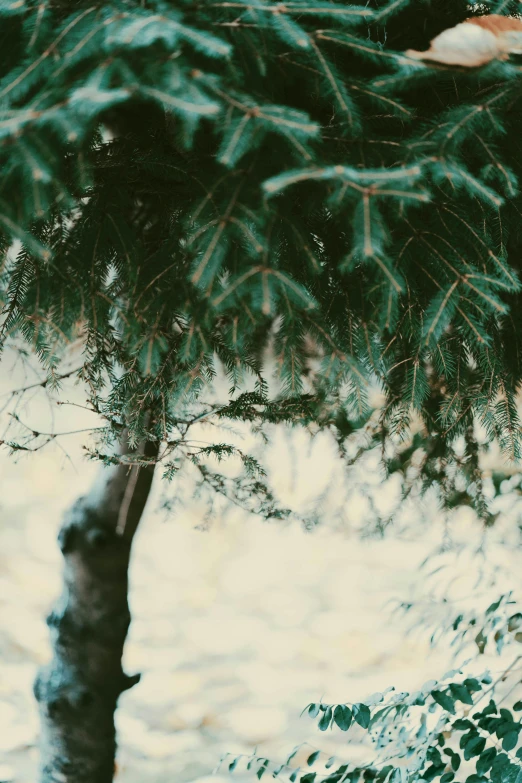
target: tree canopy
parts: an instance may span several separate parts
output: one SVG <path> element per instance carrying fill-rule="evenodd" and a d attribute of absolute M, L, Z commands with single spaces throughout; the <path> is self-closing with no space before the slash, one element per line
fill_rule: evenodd
<path fill-rule="evenodd" d="M 213 376 L 216 359 L 224 364 L 233 390 L 240 390 L 245 373 L 257 379 L 256 391 L 235 401 L 231 415 L 331 422 L 364 420 L 368 416 L 367 385 L 376 379 L 387 396 L 378 428 L 381 435 L 406 432 L 413 412 L 421 417 L 431 456 L 451 462 L 454 438 L 464 436 L 470 461 L 474 459 L 473 425 L 478 421 L 512 459 L 519 455 L 519 425 L 514 397 L 521 377 L 518 257 L 520 226 L 520 66 L 515 59 L 495 60 L 481 68 L 449 67 L 415 61 L 403 54 L 408 48 L 425 49 L 433 36 L 476 12 L 516 10 L 517 3 L 372 1 L 365 4 L 296 0 L 288 3 L 127 0 L 116 2 L 5 1 L 1 3 L 0 153 L 2 164 L 0 219 L 4 259 L 0 283 L 3 312 L 0 342 L 20 335 L 39 356 L 52 384 L 58 381 L 63 347 L 80 339 L 83 345 L 81 375 L 89 385 L 92 403 L 114 435 L 125 423 L 135 440 L 144 433 L 149 410 L 156 411 L 147 436 L 169 442 L 172 427 Z M 279 381 L 268 408 L 267 366 L 262 357 L 270 344 Z"/>

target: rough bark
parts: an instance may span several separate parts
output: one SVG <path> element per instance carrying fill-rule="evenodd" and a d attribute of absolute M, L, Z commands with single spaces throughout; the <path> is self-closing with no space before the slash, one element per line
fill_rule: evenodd
<path fill-rule="evenodd" d="M 111 783 L 114 774 L 116 745 L 114 715 L 119 695 L 139 681 L 139 675 L 127 676 L 122 669 L 122 652 L 130 621 L 127 593 L 129 561 L 132 541 L 151 489 L 154 467 L 104 466 L 88 495 L 79 499 L 65 516 L 58 539 L 65 563 L 63 593 L 47 619 L 50 630 L 53 654 L 50 663 L 39 671 L 34 689 L 39 704 L 41 723 L 41 783 Z M 144 449 L 145 456 L 154 457 L 157 451 L 154 445 L 148 443 Z"/>

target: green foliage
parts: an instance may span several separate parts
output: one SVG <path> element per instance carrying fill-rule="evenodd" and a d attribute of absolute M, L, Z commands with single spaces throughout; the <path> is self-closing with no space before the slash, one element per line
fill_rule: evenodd
<path fill-rule="evenodd" d="M 369 756 L 374 759 L 368 766 L 361 766 L 326 757 L 319 749 L 303 756 L 304 747 L 296 747 L 283 764 L 276 765 L 268 759 L 258 755 L 226 757 L 229 769 L 245 767 L 261 777 L 267 772 L 274 778 L 307 783 L 317 780 L 329 783 L 368 781 L 407 783 L 418 781 L 449 783 L 455 779 L 470 783 L 504 783 L 522 779 L 522 747 L 515 751 L 519 743 L 522 724 L 502 703 L 506 697 L 498 699 L 495 694 L 499 683 L 508 676 L 511 666 L 494 684 L 489 673 L 476 677 L 464 677 L 461 670 L 450 671 L 441 682 L 429 681 L 418 691 L 411 693 L 395 693 L 393 689 L 372 695 L 367 704 L 346 705 L 310 704 L 306 710 L 313 719 L 319 717 L 319 729 L 324 730 L 331 724 L 331 715 L 357 714 L 365 718 L 356 721 L 367 734 Z M 312 773 L 294 764 L 297 755 L 306 758 L 306 767 L 317 768 Z M 356 724 L 334 721 L 342 731 L 352 730 Z M 522 702 L 516 702 L 512 709 L 516 712 L 522 710 Z"/>
<path fill-rule="evenodd" d="M 434 620 L 425 613 L 419 624 L 431 629 L 432 633 L 431 640 L 434 645 L 446 636 L 457 652 L 470 647 L 479 655 L 494 653 L 500 654 L 507 648 L 517 647 L 522 641 L 522 613 L 520 609 L 520 602 L 515 599 L 512 591 L 501 595 L 481 612 L 478 608 L 465 611 L 460 611 L 456 614 L 450 611 L 443 619 L 439 618 L 433 631 Z M 404 603 L 402 609 L 409 612 L 413 607 L 414 603 Z"/>
<path fill-rule="evenodd" d="M 147 410 L 155 413 L 146 437 L 170 443 L 177 421 L 211 383 L 218 363 L 227 370 L 234 398 L 247 377 L 266 377 L 274 366 L 279 384 L 269 396 L 276 407 L 289 399 L 315 403 L 312 419 L 320 424 L 368 418 L 367 385 L 377 380 L 387 396 L 376 437 L 404 436 L 415 412 L 420 415 L 428 455 L 425 476 L 455 498 L 446 468 L 455 462 L 454 442 L 466 438 L 468 464 L 478 464 L 470 433 L 477 424 L 515 460 L 520 452 L 520 429 L 515 397 L 521 379 L 519 251 L 520 237 L 520 66 L 514 61 L 496 61 L 480 69 L 432 68 L 402 55 L 410 47 L 424 48 L 435 34 L 476 12 L 512 13 L 514 4 L 432 0 L 418 4 L 404 0 L 268 4 L 260 0 L 195 4 L 187 0 L 116 0 L 100 3 L 25 0 L 1 3 L 2 53 L 0 60 L 0 237 L 3 260 L 0 276 L 0 347 L 21 336 L 37 353 L 52 383 L 67 346 L 81 339 L 84 349 L 80 375 L 89 385 L 91 407 L 104 417 L 113 436 L 125 423 L 134 439 L 143 438 Z M 480 487 L 470 501 L 484 516 Z M 269 369 L 264 358 L 270 344 L 275 359 Z"/>

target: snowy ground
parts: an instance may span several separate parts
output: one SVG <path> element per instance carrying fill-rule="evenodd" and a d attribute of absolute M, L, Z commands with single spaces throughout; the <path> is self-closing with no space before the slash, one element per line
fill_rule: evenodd
<path fill-rule="evenodd" d="M 443 533 L 435 522 L 429 535 L 361 539 L 359 532 L 368 511 L 368 500 L 352 486 L 347 526 L 325 524 L 310 534 L 295 524 L 269 524 L 247 520 L 239 514 L 215 521 L 206 532 L 198 529 L 202 510 L 196 502 L 166 519 L 153 499 L 136 541 L 131 575 L 133 624 L 126 652 L 127 672 L 143 671 L 142 682 L 122 698 L 117 720 L 120 740 L 118 780 L 124 783 L 183 783 L 206 780 L 224 751 L 249 752 L 257 745 L 260 753 L 279 758 L 304 739 L 342 756 L 343 735 L 319 733 L 310 720 L 299 717 L 302 708 L 312 700 L 353 701 L 391 685 L 407 690 L 444 673 L 452 661 L 447 647 L 431 653 L 426 637 L 404 635 L 405 626 L 392 611 L 393 599 L 407 599 L 418 582 L 419 564 Z M 61 562 L 55 539 L 62 510 L 87 487 L 96 467 L 82 460 L 79 438 L 69 438 L 67 459 L 58 446 L 17 461 L 0 451 L 0 780 L 35 781 L 38 724 L 31 689 L 36 667 L 50 655 L 44 616 L 59 590 Z M 270 458 L 280 497 L 308 499 L 320 494 L 338 469 L 325 440 L 308 453 L 297 440 L 293 456 L 281 440 Z M 36 399 L 24 414 L 40 424 L 50 412 Z M 59 411 L 56 427 L 82 426 L 83 417 L 69 408 L 67 423 Z M 3 374 L 0 391 L 16 387 L 19 377 Z M 435 510 L 418 506 L 419 522 Z M 469 521 L 463 520 L 460 535 L 469 536 Z M 519 569 L 519 553 L 510 556 Z M 325 517 L 333 506 L 325 500 Z"/>

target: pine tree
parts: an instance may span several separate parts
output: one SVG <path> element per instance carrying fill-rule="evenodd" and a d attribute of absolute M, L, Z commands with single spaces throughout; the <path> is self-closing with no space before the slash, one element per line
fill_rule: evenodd
<path fill-rule="evenodd" d="M 369 415 L 367 385 L 379 382 L 387 401 L 372 430 L 376 440 L 402 437 L 416 420 L 425 454 L 424 481 L 439 484 L 452 503 L 451 470 L 463 469 L 474 484 L 471 500 L 482 511 L 476 430 L 479 423 L 512 460 L 520 456 L 520 429 L 515 397 L 522 376 L 519 262 L 521 202 L 518 187 L 522 157 L 520 79 L 517 44 L 479 67 L 422 61 L 404 52 L 427 50 L 434 37 L 473 16 L 491 13 L 516 16 L 519 3 L 455 0 L 288 1 L 113 0 L 109 1 L 2 0 L 0 74 L 0 226 L 2 247 L 0 347 L 20 339 L 39 357 L 49 386 L 60 387 L 61 363 L 71 343 L 82 342 L 82 359 L 78 374 L 89 390 L 87 405 L 106 422 L 94 455 L 104 463 L 99 485 L 68 514 L 59 540 L 66 560 L 66 590 L 50 619 L 55 657 L 36 685 L 43 721 L 42 781 L 62 780 L 104 783 L 112 778 L 115 745 L 113 715 L 119 693 L 135 682 L 121 671 L 121 653 L 129 620 L 125 583 L 130 547 L 157 465 L 171 478 L 180 459 L 197 460 L 209 452 L 188 453 L 175 433 L 203 416 L 226 421 L 313 423 L 337 428 L 340 440 Z M 212 380 L 217 361 L 227 370 L 231 387 L 229 404 L 205 409 L 201 394 Z M 242 454 L 249 480 L 242 498 L 259 496 L 265 514 L 279 514 L 252 461 Z M 267 347 L 272 347 L 278 387 L 268 384 Z M 226 493 L 219 476 L 201 466 L 202 479 Z M 210 451 L 224 457 L 232 449 L 225 444 Z M 245 391 L 246 378 L 255 378 L 255 390 Z M 454 446 L 464 439 L 465 457 Z M 11 449 L 31 447 L 10 441 Z"/>

